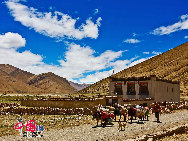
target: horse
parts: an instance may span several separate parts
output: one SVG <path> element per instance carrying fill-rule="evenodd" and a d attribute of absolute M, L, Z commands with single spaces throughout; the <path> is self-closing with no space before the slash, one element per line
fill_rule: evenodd
<path fill-rule="evenodd" d="M 131 116 L 130 121 L 131 119 L 131 122 L 132 124 L 133 116 L 136 117 L 136 108 L 132 107 L 131 106 L 128 110 L 128 116 Z"/>
<path fill-rule="evenodd" d="M 124 121 L 126 121 L 126 118 L 128 110 L 126 108 L 119 106 L 121 107 L 115 107 L 114 111 L 115 119 L 116 122 L 116 116 L 119 115 L 120 115 L 120 119 L 118 120 L 121 120 L 121 115 L 125 116 L 124 117 Z"/>
<path fill-rule="evenodd" d="M 102 124 L 104 128 L 107 124 L 108 123 L 112 125 L 113 125 L 112 120 L 113 118 L 114 120 L 114 114 L 110 113 L 106 111 L 101 111 L 102 120 Z"/>
<path fill-rule="evenodd" d="M 128 116 L 131 116 L 130 121 L 131 119 L 131 124 L 134 116 L 136 120 L 136 116 L 137 117 L 139 118 L 138 121 L 139 122 L 139 119 L 143 120 L 144 120 L 145 114 L 145 113 L 144 109 L 140 108 L 138 108 L 130 107 L 128 110 Z"/>

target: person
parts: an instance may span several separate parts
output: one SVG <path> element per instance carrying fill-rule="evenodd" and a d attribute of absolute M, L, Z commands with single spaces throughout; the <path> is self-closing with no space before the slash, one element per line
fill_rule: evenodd
<path fill-rule="evenodd" d="M 145 117 L 147 120 L 148 122 L 149 112 L 149 108 L 147 107 L 144 108 L 145 112 Z"/>
<path fill-rule="evenodd" d="M 161 108 L 158 102 L 155 102 L 154 106 L 153 107 L 153 111 L 151 112 L 155 113 L 155 117 L 157 118 L 157 122 L 161 122 L 159 120 L 159 114 L 161 110 Z"/>

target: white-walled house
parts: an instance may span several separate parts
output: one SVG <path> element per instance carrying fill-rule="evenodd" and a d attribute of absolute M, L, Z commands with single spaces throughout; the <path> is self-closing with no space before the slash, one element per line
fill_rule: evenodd
<path fill-rule="evenodd" d="M 141 77 L 121 78 L 112 78 L 110 79 L 109 90 L 109 97 L 108 102 L 111 104 L 118 102 L 116 103 L 123 104 L 127 102 L 125 101 L 133 100 L 138 101 L 142 100 L 142 101 L 150 99 L 150 100 L 154 101 L 165 102 L 163 101 L 170 102 L 179 102 L 180 100 L 180 87 L 179 82 L 176 81 L 176 82 L 158 78 L 154 75 L 149 76 L 151 77 Z M 115 97 L 117 98 L 112 98 Z"/>

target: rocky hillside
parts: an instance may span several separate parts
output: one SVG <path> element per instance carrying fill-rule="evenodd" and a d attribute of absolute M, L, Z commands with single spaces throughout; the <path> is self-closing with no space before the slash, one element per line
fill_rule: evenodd
<path fill-rule="evenodd" d="M 171 80 L 174 81 L 180 81 L 180 86 L 181 94 L 184 95 L 188 95 L 188 42 L 181 45 L 161 54 L 153 57 L 143 62 L 129 68 L 123 70 L 111 76 L 117 78 L 137 77 L 155 75 L 158 77 Z M 101 80 L 78 92 L 83 93 L 108 93 L 109 91 L 109 77 L 106 78 Z"/>
<path fill-rule="evenodd" d="M 0 93 L 18 93 L 37 94 L 45 94 L 58 93 L 63 94 L 72 93 L 76 92 L 76 89 L 72 87 L 66 79 L 58 76 L 52 73 L 46 73 L 38 75 L 35 75 L 29 72 L 25 71 L 22 70 L 11 65 L 6 64 L 0 64 Z"/>
<path fill-rule="evenodd" d="M 5 64 L 0 64 L 0 70 L 1 70 L 13 77 L 25 83 L 26 83 L 29 78 L 35 75 L 29 72 L 25 71 L 24 71 L 11 65 Z"/>
<path fill-rule="evenodd" d="M 61 92 L 68 93 L 73 93 L 77 91 L 74 87 L 72 87 L 66 79 L 54 74 L 55 73 L 48 72 L 50 73 L 45 73 L 38 75 L 33 76 L 30 78 L 29 79 L 27 83 L 32 86 L 34 86 L 38 88 L 40 88 L 51 93 L 63 93 Z"/>
<path fill-rule="evenodd" d="M 30 86 L 27 84 L 15 78 L 1 70 L 0 71 L 0 93 L 4 94 L 9 93 L 44 93 L 42 92 L 44 91 L 39 88 L 35 88 L 37 87 Z"/>

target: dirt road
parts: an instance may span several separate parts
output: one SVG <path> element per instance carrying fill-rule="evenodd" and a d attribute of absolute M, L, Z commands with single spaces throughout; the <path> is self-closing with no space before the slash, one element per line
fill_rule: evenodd
<path fill-rule="evenodd" d="M 9 136 L 1 137 L 0 140 L 10 141 L 14 140 L 18 141 L 19 140 L 33 140 L 64 141 L 84 141 L 109 140 L 109 141 L 113 140 L 117 141 L 118 140 L 122 140 L 133 139 L 139 136 L 141 136 L 145 134 L 151 134 L 157 132 L 161 130 L 167 129 L 178 126 L 179 125 L 183 125 L 188 123 L 188 110 L 184 110 L 180 111 L 176 111 L 175 113 L 161 115 L 160 120 L 162 123 L 153 122 L 156 120 L 153 114 L 150 116 L 149 121 L 143 121 L 145 122 L 139 124 L 135 121 L 133 124 L 127 123 L 127 126 L 124 131 L 119 131 L 118 128 L 118 123 L 113 121 L 114 125 L 113 127 L 109 126 L 104 128 L 101 127 L 93 128 L 95 126 L 90 124 L 86 125 L 83 125 L 75 127 L 70 127 L 63 129 L 58 129 L 60 130 L 54 129 L 55 130 L 45 131 L 44 129 L 44 137 L 38 138 L 31 138 L 33 137 L 24 138 L 19 135 L 15 136 Z"/>

